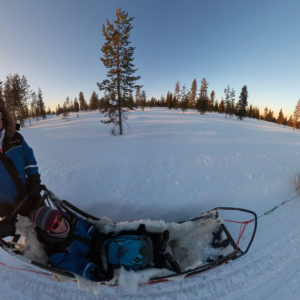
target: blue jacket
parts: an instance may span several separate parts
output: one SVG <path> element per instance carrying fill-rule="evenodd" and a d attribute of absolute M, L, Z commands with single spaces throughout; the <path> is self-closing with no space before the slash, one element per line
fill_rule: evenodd
<path fill-rule="evenodd" d="M 67 270 L 73 273 L 77 274 L 90 280 L 92 280 L 91 275 L 91 270 L 99 266 L 89 260 L 88 257 L 93 239 L 93 235 L 95 231 L 95 227 L 90 223 L 78 217 L 73 225 L 72 231 L 70 235 L 62 245 L 50 243 L 51 244 L 46 243 L 46 250 L 48 254 L 50 263 L 54 266 L 61 269 Z"/>
<path fill-rule="evenodd" d="M 19 194 L 17 188 L 15 184 L 4 165 L 2 160 L 5 156 L 9 158 L 13 163 L 25 188 L 26 184 L 27 176 L 32 175 L 39 174 L 36 160 L 34 156 L 33 151 L 28 145 L 23 137 L 20 133 L 16 132 L 13 137 L 4 136 L 3 144 L 0 162 L 0 204 L 7 202 L 11 204 L 15 203 L 14 202 L 14 198 Z"/>

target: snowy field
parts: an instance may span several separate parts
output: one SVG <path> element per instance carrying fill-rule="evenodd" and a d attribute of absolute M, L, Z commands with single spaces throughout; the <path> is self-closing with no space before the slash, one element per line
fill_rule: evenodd
<path fill-rule="evenodd" d="M 300 171 L 300 131 L 270 123 L 251 119 L 240 121 L 235 118 L 230 119 L 218 114 L 206 114 L 202 117 L 197 113 L 154 108 L 150 110 L 132 112 L 125 127 L 126 133 L 122 136 L 109 135 L 109 127 L 100 122 L 102 115 L 96 112 L 80 113 L 79 119 L 73 114 L 67 121 L 55 116 L 35 123 L 30 127 L 20 130 L 33 150 L 38 161 L 43 183 L 61 198 L 69 201 L 87 212 L 99 216 L 106 216 L 116 222 L 146 219 L 173 221 L 189 219 L 217 206 L 235 206 L 253 210 L 259 215 L 294 196 L 294 182 Z M 300 199 L 296 199 L 277 209 L 271 215 L 260 217 L 256 237 L 250 250 L 246 255 L 235 261 L 200 275 L 180 281 L 161 283 L 151 286 L 141 286 L 135 291 L 122 288 L 102 286 L 100 294 L 96 295 L 78 289 L 75 282 L 56 283 L 47 277 L 24 271 L 16 271 L 0 264 L 1 293 L 5 299 L 167 299 L 298 299 L 300 294 Z M 26 264 L 17 260 L 0 250 L 0 263 L 19 268 L 29 268 Z"/>

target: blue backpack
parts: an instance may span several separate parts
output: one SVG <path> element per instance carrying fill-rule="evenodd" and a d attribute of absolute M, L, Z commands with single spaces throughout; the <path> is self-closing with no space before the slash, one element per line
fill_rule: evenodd
<path fill-rule="evenodd" d="M 107 248 L 107 259 L 109 264 L 119 267 L 122 266 L 128 269 L 136 270 L 140 270 L 145 268 L 148 266 L 153 265 L 153 247 L 151 239 L 146 236 L 130 235 L 124 235 L 109 239 L 104 242 Z"/>

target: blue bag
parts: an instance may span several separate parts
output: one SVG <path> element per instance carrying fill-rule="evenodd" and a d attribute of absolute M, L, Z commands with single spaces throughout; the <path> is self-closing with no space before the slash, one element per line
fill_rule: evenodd
<path fill-rule="evenodd" d="M 136 270 L 140 270 L 152 265 L 153 265 L 153 247 L 151 239 L 145 236 L 131 235 L 122 235 L 117 237 L 109 239 L 104 242 L 107 248 L 107 257 L 108 263 L 118 267 L 122 266 L 128 269 Z"/>

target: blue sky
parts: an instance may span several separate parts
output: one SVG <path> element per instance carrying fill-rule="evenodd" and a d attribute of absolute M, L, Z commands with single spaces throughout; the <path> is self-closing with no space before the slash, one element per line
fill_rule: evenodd
<path fill-rule="evenodd" d="M 159 98 L 169 91 L 173 92 L 177 81 L 190 87 L 195 77 L 199 87 L 201 79 L 205 77 L 209 83 L 209 91 L 214 90 L 218 99 L 224 96 L 224 89 L 228 85 L 235 89 L 237 99 L 244 83 L 248 86 L 249 102 L 261 108 L 267 106 L 276 112 L 282 107 L 286 114 L 292 113 L 300 96 L 300 1 L 296 0 L 161 0 L 50 0 L 0 0 L 0 80 L 4 81 L 7 75 L 15 73 L 26 76 L 32 90 L 42 89 L 46 105 L 54 108 L 58 103 L 62 104 L 68 95 L 73 100 L 82 90 L 87 101 L 94 90 L 101 96 L 96 84 L 105 78 L 106 70 L 100 60 L 102 54 L 100 49 L 104 41 L 102 34 L 102 25 L 108 19 L 112 21 L 115 17 L 115 8 L 120 7 L 134 17 L 131 41 L 135 49 L 135 65 L 139 69 L 137 74 L 143 77 L 139 80 L 149 99 L 153 96 Z"/>

